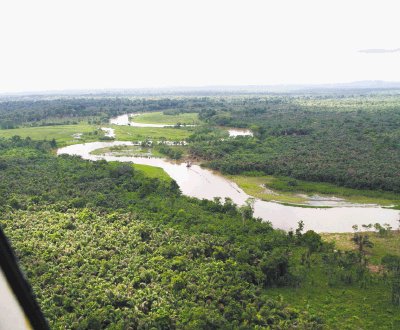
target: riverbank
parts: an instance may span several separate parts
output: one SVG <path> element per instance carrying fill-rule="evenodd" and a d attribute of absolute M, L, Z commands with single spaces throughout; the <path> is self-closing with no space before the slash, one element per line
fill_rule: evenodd
<path fill-rule="evenodd" d="M 264 201 L 276 202 L 286 206 L 312 208 L 323 208 L 347 206 L 384 206 L 388 207 L 400 204 L 399 196 L 395 194 L 387 192 L 366 191 L 336 186 L 332 184 L 308 182 L 289 178 L 280 178 L 272 176 L 230 175 L 224 175 L 216 173 L 234 182 L 249 195 Z M 106 154 L 117 157 L 158 157 L 162 158 L 167 156 L 159 152 L 158 147 L 125 146 L 121 145 L 98 149 L 91 152 L 92 155 L 102 155 Z M 190 159 L 183 146 L 175 147 L 180 149 L 184 155 L 181 159 L 186 160 Z"/>
<path fill-rule="evenodd" d="M 327 183 L 322 183 L 310 182 L 288 178 L 277 177 L 265 175 L 263 176 L 237 175 L 227 175 L 227 178 L 233 181 L 239 186 L 248 194 L 262 200 L 279 202 L 280 203 L 310 206 L 323 205 L 324 203 L 328 206 L 348 204 L 359 204 L 389 206 L 400 204 L 400 197 L 398 194 L 387 192 L 355 189 L 342 187 Z"/>

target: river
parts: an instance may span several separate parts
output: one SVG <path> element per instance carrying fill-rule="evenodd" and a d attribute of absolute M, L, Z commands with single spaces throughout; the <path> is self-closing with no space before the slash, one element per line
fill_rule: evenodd
<path fill-rule="evenodd" d="M 373 223 L 390 224 L 393 228 L 397 228 L 399 211 L 369 206 L 336 207 L 332 208 L 306 208 L 287 206 L 276 203 L 256 200 L 254 207 L 254 215 L 272 223 L 274 227 L 286 230 L 295 229 L 298 221 L 303 220 L 305 224 L 305 229 L 312 229 L 318 232 L 351 232 L 354 224 L 359 225 Z M 242 205 L 250 196 L 234 183 L 220 175 L 196 165 L 187 168 L 185 164 L 174 163 L 160 158 L 130 157 L 118 157 L 110 155 L 94 155 L 90 153 L 96 149 L 120 145 L 132 145 L 132 142 L 120 141 L 111 142 L 97 142 L 72 145 L 58 149 L 57 154 L 79 155 L 83 158 L 95 161 L 103 159 L 111 161 L 129 162 L 161 167 L 177 182 L 183 194 L 193 197 L 209 199 L 230 197 L 237 205 Z"/>

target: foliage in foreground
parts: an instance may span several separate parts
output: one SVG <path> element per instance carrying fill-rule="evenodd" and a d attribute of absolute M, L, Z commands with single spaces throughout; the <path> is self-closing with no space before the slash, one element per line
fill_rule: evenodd
<path fill-rule="evenodd" d="M 174 181 L 148 177 L 128 164 L 86 161 L 70 156 L 55 157 L 48 152 L 52 143 L 18 139 L 0 141 L 0 223 L 9 237 L 33 286 L 45 314 L 54 328 L 97 329 L 151 328 L 210 329 L 223 328 L 310 329 L 364 326 L 371 324 L 392 324 L 399 313 L 394 308 L 391 315 L 376 313 L 374 323 L 369 319 L 363 322 L 363 309 L 351 308 L 352 317 L 343 321 L 331 317 L 329 310 L 319 311 L 314 300 L 304 305 L 301 299 L 315 288 L 314 299 L 325 302 L 327 280 L 330 289 L 337 293 L 344 287 L 351 292 L 369 298 L 362 306 L 372 311 L 390 307 L 389 285 L 380 278 L 371 276 L 356 254 L 334 252 L 331 246 L 322 243 L 320 236 L 311 231 L 303 234 L 300 226 L 296 232 L 287 234 L 251 217 L 251 202 L 239 209 L 229 200 L 202 201 L 182 196 Z M 340 308 L 350 308 L 354 303 L 351 297 L 341 301 Z M 378 300 L 370 294 L 371 290 L 385 293 Z M 293 308 L 283 301 L 280 294 L 288 298 Z M 312 275 L 322 269 L 324 274 L 316 277 Z M 294 296 L 289 293 L 304 292 Z"/>
<path fill-rule="evenodd" d="M 136 214 L 96 214 L 87 209 L 62 212 L 51 210 L 33 212 L 17 211 L 4 216 L 1 223 L 10 237 L 28 277 L 31 281 L 45 314 L 54 328 L 68 327 L 79 329 L 165 328 L 204 329 L 229 327 L 252 328 L 256 326 L 276 328 L 319 328 L 320 321 L 269 296 L 263 289 L 268 266 L 281 257 L 275 253 L 268 254 L 258 263 L 262 266 L 250 265 L 240 259 L 240 247 L 209 234 L 187 235 L 174 229 L 138 220 Z"/>

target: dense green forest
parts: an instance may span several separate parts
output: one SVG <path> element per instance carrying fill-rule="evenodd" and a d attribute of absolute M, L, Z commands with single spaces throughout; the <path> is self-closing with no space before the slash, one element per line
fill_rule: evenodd
<path fill-rule="evenodd" d="M 272 175 L 271 180 L 289 191 L 308 182 L 326 182 L 345 187 L 400 193 L 400 98 L 396 93 L 362 95 L 263 95 L 188 97 L 102 97 L 98 96 L 7 100 L 0 102 L 0 131 L 11 138 L 0 138 L 0 225 L 9 237 L 40 304 L 52 328 L 93 329 L 227 329 L 394 329 L 400 326 L 400 233 L 372 225 L 357 229 L 336 246 L 312 231 L 304 232 L 302 222 L 294 232 L 284 232 L 254 217 L 251 201 L 240 208 L 229 199 L 200 200 L 182 195 L 177 184 L 165 174 L 127 163 L 94 162 L 67 155 L 55 156 L 56 148 L 67 144 L 100 140 L 104 138 L 101 128 L 111 117 L 132 112 L 159 112 L 148 116 L 168 122 L 184 113 L 198 124 L 194 128 L 140 128 L 114 125 L 117 139 L 128 141 L 186 140 L 188 145 L 154 145 L 152 153 L 175 159 L 191 159 L 224 173 L 239 174 L 257 179 Z M 249 128 L 255 136 L 228 137 L 228 127 Z M 70 135 L 81 132 L 81 140 L 76 140 Z M 47 140 L 40 140 L 45 127 Z"/>
<path fill-rule="evenodd" d="M 400 316 L 396 298 L 399 294 L 396 280 L 398 255 L 386 256 L 384 261 L 391 265 L 385 275 L 370 273 L 367 268 L 368 257 L 365 249 L 343 252 L 335 250 L 334 245 L 323 242 L 320 236 L 312 231 L 303 232 L 301 222 L 296 232 L 285 233 L 253 217 L 251 204 L 238 207 L 229 200 L 200 200 L 182 196 L 175 182 L 169 179 L 149 177 L 129 164 L 85 161 L 77 157 L 53 155 L 54 142 L 16 138 L 0 141 L 0 224 L 10 239 L 41 306 L 52 328 L 95 329 L 155 328 L 160 329 L 223 329 L 227 328 L 250 329 L 314 329 L 343 327 L 343 322 L 321 312 L 313 304 L 293 306 L 277 294 L 276 290 L 300 288 L 311 280 L 319 283 L 321 299 L 328 288 L 339 296 L 352 297 L 344 307 L 360 304 L 347 315 L 348 309 L 344 309 L 345 328 L 360 327 L 396 326 Z M 364 308 L 379 310 L 376 316 L 363 319 Z M 362 298 L 378 290 L 382 295 L 366 300 Z M 357 238 L 368 239 L 361 233 L 355 233 L 354 240 L 357 247 Z M 344 303 L 331 298 L 333 307 Z"/>
<path fill-rule="evenodd" d="M 232 139 L 208 138 L 205 133 L 192 136 L 193 143 L 190 148 L 192 154 L 202 159 L 206 159 L 209 166 L 230 174 L 257 171 L 263 174 L 282 175 L 304 180 L 333 183 L 342 186 L 354 188 L 384 190 L 400 193 L 400 98 L 396 96 L 375 96 L 370 98 L 355 96 L 346 98 L 324 97 L 288 97 L 252 98 L 226 104 L 226 109 L 220 111 L 208 110 L 200 113 L 200 118 L 215 125 L 251 128 L 255 136 Z"/>
<path fill-rule="evenodd" d="M 400 98 L 396 93 L 390 94 L 350 95 L 333 94 L 329 95 L 300 95 L 205 97 L 171 97 L 167 98 L 155 97 L 151 98 L 139 97 L 103 97 L 69 98 L 49 100 L 12 100 L 0 102 L 0 128 L 49 125 L 74 124 L 84 121 L 91 123 L 104 123 L 111 117 L 121 114 L 135 112 L 160 111 L 171 115 L 189 112 L 197 112 L 204 123 L 190 139 L 190 152 L 192 157 L 202 159 L 205 164 L 224 173 L 237 174 L 251 171 L 269 175 L 287 176 L 303 180 L 333 183 L 344 187 L 400 192 Z M 224 139 L 220 126 L 250 128 L 255 136 L 232 139 Z"/>
<path fill-rule="evenodd" d="M 1 140 L 1 163 L 0 182 L 2 218 L 1 224 L 13 242 L 26 272 L 33 285 L 44 312 L 54 327 L 62 327 L 68 324 L 75 328 L 124 328 L 130 326 L 165 328 L 173 327 L 194 328 L 221 327 L 228 322 L 234 325 L 290 325 L 301 324 L 316 328 L 320 321 L 260 294 L 263 289 L 272 285 L 286 285 L 297 281 L 289 267 L 289 255 L 287 249 L 290 239 L 284 232 L 273 230 L 269 224 L 258 221 L 249 216 L 243 226 L 241 213 L 231 202 L 221 203 L 192 199 L 181 196 L 175 182 L 149 178 L 129 165 L 86 161 L 70 156 L 55 157 L 48 152 L 50 144 L 16 139 L 9 141 Z"/>
<path fill-rule="evenodd" d="M 71 97 L 48 99 L 40 97 L 26 100 L 21 100 L 15 99 L 0 101 L 0 129 L 9 129 L 24 126 L 36 126 L 70 124 L 75 124 L 82 120 L 86 120 L 92 123 L 100 123 L 118 115 L 128 113 L 165 110 L 175 112 L 195 112 L 208 104 L 209 100 L 192 98 L 185 99 L 167 98 L 142 98 L 134 97 L 130 98 L 122 97 L 91 97 Z"/>

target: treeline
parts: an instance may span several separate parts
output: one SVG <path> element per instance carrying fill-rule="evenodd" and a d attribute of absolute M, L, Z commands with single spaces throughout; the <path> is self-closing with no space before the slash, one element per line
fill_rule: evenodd
<path fill-rule="evenodd" d="M 55 138 L 49 141 L 45 140 L 33 140 L 29 137 L 25 138 L 21 138 L 21 137 L 16 135 L 9 139 L 0 138 L 0 153 L 5 154 L 6 150 L 13 151 L 24 150 L 23 148 L 35 149 L 42 151 L 49 151 L 57 147 L 57 142 L 56 144 Z"/>
<path fill-rule="evenodd" d="M 15 128 L 22 125 L 31 126 L 62 124 L 71 124 L 75 123 L 83 118 L 93 122 L 106 120 L 111 117 L 126 113 L 135 110 L 136 103 L 127 99 L 113 98 L 62 98 L 51 100 L 21 100 L 0 102 L 0 128 L 4 129 Z"/>
<path fill-rule="evenodd" d="M 205 98 L 190 98 L 186 99 L 174 98 L 136 98 L 114 97 L 66 97 L 57 99 L 9 100 L 0 102 L 0 129 L 7 129 L 16 128 L 20 126 L 34 126 L 68 124 L 75 124 L 81 120 L 89 121 L 96 124 L 107 121 L 112 117 L 127 113 L 154 111 L 166 111 L 166 113 L 197 112 L 209 105 L 211 101 Z"/>

